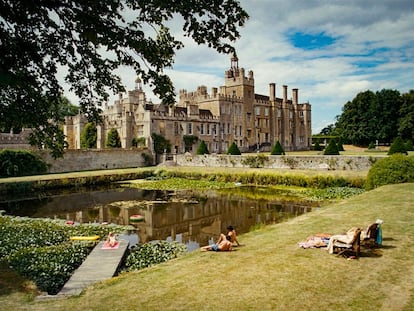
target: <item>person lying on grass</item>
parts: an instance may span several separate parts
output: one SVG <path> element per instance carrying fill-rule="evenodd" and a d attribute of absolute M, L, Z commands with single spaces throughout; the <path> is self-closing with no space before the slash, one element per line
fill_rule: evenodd
<path fill-rule="evenodd" d="M 237 239 L 236 232 L 233 226 L 229 225 L 227 228 L 228 232 L 227 235 L 231 237 L 231 242 L 232 244 L 236 243 L 237 246 L 240 246 L 240 244 Z"/>
<path fill-rule="evenodd" d="M 231 237 L 228 234 L 225 238 L 221 237 L 224 236 L 222 233 L 219 240 L 220 241 L 216 243 L 211 245 L 205 246 L 200 248 L 202 252 L 203 251 L 217 251 L 215 252 L 222 251 L 231 251 L 232 249 Z"/>

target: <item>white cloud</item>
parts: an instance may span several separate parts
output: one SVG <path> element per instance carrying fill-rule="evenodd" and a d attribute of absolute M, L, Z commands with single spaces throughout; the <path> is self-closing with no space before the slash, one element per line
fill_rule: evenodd
<path fill-rule="evenodd" d="M 299 101 L 309 101 L 312 106 L 313 126 L 314 133 L 333 122 L 335 117 L 341 113 L 341 108 L 348 100 L 352 100 L 359 92 L 369 89 L 375 91 L 385 88 L 393 88 L 405 93 L 414 88 L 414 38 L 412 34 L 414 23 L 414 2 L 410 0 L 347 0 L 333 0 L 329 1 L 315 0 L 300 1 L 262 0 L 240 0 L 242 5 L 250 15 L 250 19 L 241 31 L 241 38 L 235 44 L 241 67 L 254 71 L 256 93 L 268 95 L 269 82 L 277 83 L 277 96 L 281 96 L 283 84 L 299 88 Z M 175 36 L 185 42 L 185 48 L 177 52 L 173 70 L 168 70 L 177 90 L 182 89 L 193 91 L 200 85 L 205 85 L 210 89 L 224 84 L 224 72 L 230 65 L 230 56 L 219 54 L 205 46 L 199 46 L 181 35 L 181 19 L 172 20 L 169 25 Z M 334 38 L 334 44 L 311 50 L 295 47 L 286 35 L 292 31 L 316 35 L 321 33 Z M 135 75 L 131 70 L 122 69 L 120 73 L 127 88 L 132 88 Z M 149 89 L 145 88 L 148 97 L 156 101 Z"/>

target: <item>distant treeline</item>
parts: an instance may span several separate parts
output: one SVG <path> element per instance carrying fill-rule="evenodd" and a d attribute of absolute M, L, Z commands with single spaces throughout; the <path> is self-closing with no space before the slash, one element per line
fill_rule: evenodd
<path fill-rule="evenodd" d="M 412 141 L 414 137 L 414 90 L 411 90 L 407 93 L 401 94 L 398 90 L 383 89 L 383 90 L 375 92 L 369 90 L 358 94 L 352 101 L 348 101 L 342 108 L 342 114 L 336 117 L 337 122 L 323 129 L 320 134 L 327 135 L 338 136 L 342 138 L 343 143 L 352 144 L 360 146 L 367 146 L 372 143 L 391 144 L 396 137 L 400 137 L 405 141 Z"/>

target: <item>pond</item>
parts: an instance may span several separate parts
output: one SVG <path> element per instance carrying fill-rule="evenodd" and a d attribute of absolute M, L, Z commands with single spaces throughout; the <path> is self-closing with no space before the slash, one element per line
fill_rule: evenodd
<path fill-rule="evenodd" d="M 316 204 L 298 199 L 293 200 L 278 192 L 262 187 L 239 187 L 235 190 L 217 191 L 175 191 L 145 190 L 128 187 L 117 186 L 103 189 L 89 189 L 41 194 L 36 197 L 0 197 L 0 208 L 6 215 L 23 216 L 34 218 L 54 218 L 63 219 L 77 223 L 94 223 L 98 225 L 116 224 L 123 225 L 131 225 L 131 231 L 122 237 L 129 240 L 131 245 L 158 240 L 176 241 L 186 244 L 190 251 L 213 242 L 221 232 L 225 233 L 228 225 L 234 226 L 238 234 L 245 233 L 260 224 L 272 224 L 281 222 L 298 215 L 312 211 Z M 142 221 L 135 222 L 132 215 L 142 215 Z M 256 195 L 264 191 L 265 195 Z"/>

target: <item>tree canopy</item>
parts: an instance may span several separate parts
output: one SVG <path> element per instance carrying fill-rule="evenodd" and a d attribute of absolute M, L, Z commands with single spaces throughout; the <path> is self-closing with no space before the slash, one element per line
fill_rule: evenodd
<path fill-rule="evenodd" d="M 107 136 L 106 147 L 111 148 L 120 148 L 121 146 L 121 142 L 119 134 L 117 130 L 113 128 L 111 128 L 108 133 Z"/>
<path fill-rule="evenodd" d="M 414 132 L 414 91 L 410 91 L 410 93 L 401 95 L 397 90 L 384 89 L 376 92 L 367 91 L 357 94 L 355 98 L 344 105 L 342 114 L 337 117 L 337 121 L 334 129 L 330 132 L 342 137 L 345 142 L 357 145 L 363 145 L 367 146 L 371 143 L 376 141 L 388 143 L 392 142 L 395 137 L 400 136 L 405 140 L 412 140 Z"/>
<path fill-rule="evenodd" d="M 56 124 L 63 120 L 56 108 L 58 99 L 62 94 L 63 79 L 80 99 L 79 106 L 91 122 L 99 120 L 100 106 L 110 97 L 110 92 L 117 93 L 124 90 L 120 77 L 114 71 L 120 67 L 127 66 L 133 68 L 142 81 L 152 87 L 153 92 L 161 98 L 164 104 L 173 104 L 175 96 L 173 84 L 169 77 L 164 73 L 164 69 L 172 66 L 174 60 L 175 52 L 183 47 L 183 43 L 175 38 L 167 26 L 169 21 L 181 18 L 183 34 L 191 38 L 198 44 L 205 44 L 222 54 L 234 51 L 231 43 L 240 37 L 239 28 L 243 26 L 248 18 L 248 14 L 243 10 L 237 0 L 173 0 L 169 1 L 153 0 L 102 0 L 98 1 L 80 0 L 71 0 L 63 1 L 55 0 L 39 2 L 16 0 L 14 1 L 0 1 L 0 128 L 5 128 L 5 121 L 9 127 L 33 127 L 35 137 L 31 142 L 55 150 L 56 157 L 64 152 L 63 135 L 56 133 Z"/>

